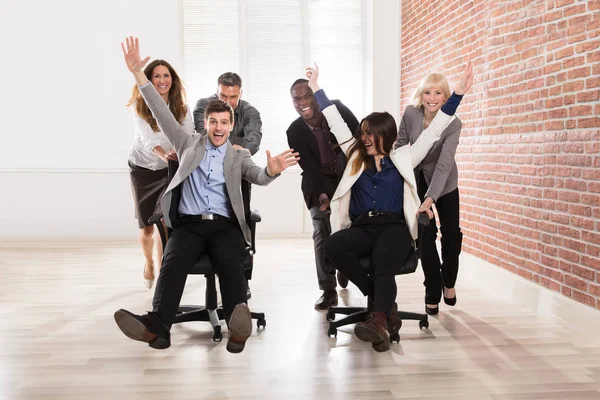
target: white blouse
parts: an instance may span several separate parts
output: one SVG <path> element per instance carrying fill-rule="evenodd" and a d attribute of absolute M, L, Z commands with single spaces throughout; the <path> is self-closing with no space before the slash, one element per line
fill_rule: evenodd
<path fill-rule="evenodd" d="M 159 170 L 168 167 L 165 162 L 152 152 L 155 147 L 160 146 L 167 152 L 173 148 L 165 135 L 161 130 L 154 132 L 149 124 L 136 113 L 135 104 L 131 106 L 134 122 L 134 137 L 132 145 L 129 152 L 129 161 L 138 166 L 152 170 Z M 192 118 L 192 114 L 188 105 L 187 111 L 182 124 L 183 129 L 189 134 L 194 134 L 194 124 Z"/>

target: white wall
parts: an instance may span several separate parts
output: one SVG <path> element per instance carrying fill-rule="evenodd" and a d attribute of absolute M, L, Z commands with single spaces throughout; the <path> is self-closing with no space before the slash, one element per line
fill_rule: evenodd
<path fill-rule="evenodd" d="M 124 65 L 120 44 L 126 35 L 136 34 L 141 38 L 143 54 L 170 60 L 178 69 L 180 62 L 177 2 L 159 0 L 95 1 L 57 0 L 50 2 L 40 0 L 26 2 L 14 1 L 0 13 L 1 54 L 4 60 L 10 60 L 10 70 L 3 70 L 2 123 L 3 155 L 0 159 L 0 207 L 2 211 L 0 237 L 130 237 L 135 234 L 136 225 L 132 218 L 132 203 L 126 163 L 128 150 L 132 137 L 132 124 L 130 112 L 125 106 L 133 82 Z"/>
<path fill-rule="evenodd" d="M 140 37 L 142 54 L 169 60 L 177 70 L 182 70 L 178 1 L 161 0 L 91 1 L 66 0 L 22 2 L 15 0 L 0 13 L 0 53 L 6 61 L 1 67 L 5 94 L 0 101 L 3 153 L 0 159 L 0 238 L 133 238 L 137 231 L 126 163 L 128 150 L 132 137 L 131 113 L 125 106 L 133 81 L 123 62 L 120 44 L 127 34 Z M 256 188 L 253 193 L 253 207 L 260 209 L 263 219 L 259 229 L 261 235 L 306 235 L 313 231 L 301 196 L 299 171 L 289 171 L 267 188 Z M 388 35 L 394 20 L 388 16 L 385 24 L 376 24 L 371 37 L 374 43 L 373 88 L 373 109 L 390 109 L 394 104 L 389 78 L 399 80 L 394 74 L 399 68 L 387 65 L 389 56 L 376 57 L 380 50 L 389 53 L 393 48 Z M 385 7 L 398 11 L 397 0 L 372 4 L 374 17 L 386 16 Z"/>
<path fill-rule="evenodd" d="M 372 76 L 373 82 L 372 89 L 373 111 L 388 111 L 395 119 L 399 125 L 401 116 L 400 103 L 400 61 L 401 39 L 400 33 L 401 5 L 399 0 L 387 0 L 383 1 L 369 0 L 372 4 L 372 21 L 374 21 L 372 28 Z"/>

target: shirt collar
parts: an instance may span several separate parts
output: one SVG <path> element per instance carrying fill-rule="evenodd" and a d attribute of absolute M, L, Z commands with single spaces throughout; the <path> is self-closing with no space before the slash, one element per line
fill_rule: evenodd
<path fill-rule="evenodd" d="M 227 142 L 224 144 L 218 147 L 214 146 L 208 137 L 207 138 L 206 150 L 215 150 L 219 152 L 220 154 L 224 154 L 226 151 L 227 146 Z"/>
<path fill-rule="evenodd" d="M 382 158 L 382 170 L 385 169 L 392 167 L 394 167 L 394 164 L 393 164 L 389 155 L 387 155 Z M 369 156 L 374 163 L 375 161 L 375 160 L 374 156 Z"/>
<path fill-rule="evenodd" d="M 321 130 L 325 132 L 329 130 L 329 128 L 325 119 L 324 117 L 323 120 L 322 126 L 318 127 L 313 126 L 305 122 L 305 123 L 313 132 L 319 130 Z"/>

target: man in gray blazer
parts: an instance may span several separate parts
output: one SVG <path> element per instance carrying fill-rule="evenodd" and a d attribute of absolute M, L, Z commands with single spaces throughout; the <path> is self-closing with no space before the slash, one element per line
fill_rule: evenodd
<path fill-rule="evenodd" d="M 115 312 L 115 321 L 124 334 L 131 339 L 149 343 L 150 347 L 162 349 L 170 346 L 170 328 L 174 320 L 183 292 L 188 272 L 203 252 L 207 252 L 218 273 L 224 311 L 229 331 L 227 350 L 233 353 L 240 353 L 252 331 L 251 315 L 247 305 L 246 282 L 242 264 L 245 254 L 246 243 L 250 243 L 250 230 L 246 223 L 241 194 L 241 182 L 243 178 L 255 184 L 266 185 L 273 181 L 284 169 L 297 163 L 297 153 L 288 150 L 273 158 L 267 150 L 267 168 L 255 166 L 248 151 L 236 149 L 228 142 L 228 137 L 235 123 L 231 107 L 220 100 L 215 100 L 208 104 L 205 111 L 206 136 L 187 134 L 175 119 L 164 101 L 141 70 L 149 59 L 140 59 L 138 39 L 127 38 L 127 49 L 122 45 L 128 69 L 133 73 L 143 98 L 178 155 L 180 165 L 162 198 L 161 205 L 165 222 L 173 231 L 167 243 L 153 301 L 153 311 L 145 315 L 137 315 L 122 309 Z M 181 185 L 181 200 L 174 199 L 173 191 Z"/>
<path fill-rule="evenodd" d="M 203 98 L 197 101 L 193 114 L 196 131 L 201 134 L 205 134 L 204 124 L 205 110 L 208 103 L 215 99 L 219 99 L 229 104 L 234 109 L 234 116 L 236 123 L 229 137 L 229 139 L 235 148 L 245 148 L 253 155 L 258 151 L 262 137 L 262 123 L 259 111 L 249 103 L 241 98 L 243 92 L 242 85 L 242 79 L 238 74 L 231 72 L 227 72 L 219 76 L 216 93 L 206 98 Z"/>

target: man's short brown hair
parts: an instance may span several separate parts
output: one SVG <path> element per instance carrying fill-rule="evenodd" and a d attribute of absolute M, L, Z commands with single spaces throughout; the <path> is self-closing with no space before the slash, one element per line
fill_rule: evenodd
<path fill-rule="evenodd" d="M 228 112 L 230 116 L 230 121 L 232 125 L 234 122 L 234 115 L 233 110 L 229 104 L 218 99 L 210 101 L 205 109 L 204 116 L 204 120 L 208 120 L 210 114 L 215 113 Z"/>

